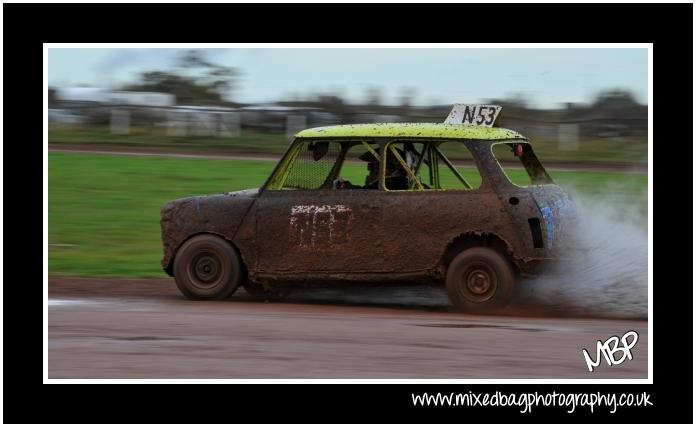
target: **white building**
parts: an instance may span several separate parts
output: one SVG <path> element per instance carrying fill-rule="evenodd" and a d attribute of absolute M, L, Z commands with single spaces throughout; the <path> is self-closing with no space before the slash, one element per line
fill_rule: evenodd
<path fill-rule="evenodd" d="M 66 102 L 73 103 L 89 103 L 115 105 L 123 105 L 153 107 L 167 107 L 176 105 L 176 99 L 174 95 L 165 93 L 147 92 L 114 91 L 102 88 L 86 87 L 69 87 L 56 89 L 56 99 Z"/>

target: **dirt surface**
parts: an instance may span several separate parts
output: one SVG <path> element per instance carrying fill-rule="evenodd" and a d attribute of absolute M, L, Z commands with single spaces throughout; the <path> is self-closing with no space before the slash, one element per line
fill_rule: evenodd
<path fill-rule="evenodd" d="M 648 370 L 648 323 L 644 320 L 572 318 L 573 313 L 539 307 L 515 306 L 501 314 L 478 316 L 453 312 L 442 289 L 431 286 L 296 290 L 282 299 L 267 301 L 252 298 L 241 289 L 228 301 L 203 302 L 184 300 L 171 279 L 128 280 L 120 279 L 50 278 L 49 282 L 48 321 L 48 378 L 336 378 L 340 379 L 407 378 L 473 379 L 478 378 L 646 378 Z M 637 331 L 639 339 L 632 351 L 633 359 L 610 367 L 605 360 L 592 373 L 588 371 L 581 349 L 588 349 L 594 359 L 597 340 L 605 341 L 612 336 L 621 336 L 629 330 Z"/>
<path fill-rule="evenodd" d="M 151 147 L 145 146 L 141 147 L 133 146 L 125 147 L 117 145 L 97 144 L 49 144 L 49 152 L 67 152 L 127 156 L 149 156 L 183 158 L 221 159 L 232 160 L 257 160 L 278 161 L 282 154 L 275 155 L 262 155 L 250 153 L 242 153 L 237 150 L 229 149 L 214 149 L 206 148 L 205 153 L 193 152 L 191 148 L 187 149 L 177 149 L 173 147 Z M 552 171 L 585 171 L 608 172 L 641 173 L 648 173 L 648 164 L 600 163 L 571 163 L 542 161 L 545 169 Z M 503 167 L 519 167 L 519 161 L 514 163 L 502 161 Z M 453 163 L 458 164 L 454 159 Z"/>

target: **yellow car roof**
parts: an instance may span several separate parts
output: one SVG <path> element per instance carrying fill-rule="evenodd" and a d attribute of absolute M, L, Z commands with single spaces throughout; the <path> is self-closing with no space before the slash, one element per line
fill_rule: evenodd
<path fill-rule="evenodd" d="M 454 139 L 487 140 L 527 139 L 516 131 L 503 128 L 478 126 L 458 124 L 432 123 L 373 123 L 371 124 L 360 124 L 329 126 L 306 129 L 296 134 L 295 137 L 308 138 L 331 137 L 346 137 L 387 138 L 391 137 L 410 138 L 433 138 Z"/>

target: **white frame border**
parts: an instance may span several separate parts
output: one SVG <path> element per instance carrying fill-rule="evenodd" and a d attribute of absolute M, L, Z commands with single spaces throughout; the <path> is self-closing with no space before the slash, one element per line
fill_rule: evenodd
<path fill-rule="evenodd" d="M 96 384 L 105 383 L 168 384 L 172 383 L 181 384 L 217 383 L 234 384 L 653 384 L 653 193 L 653 43 L 518 43 L 378 43 L 374 44 L 356 43 L 156 43 L 43 43 L 43 50 L 43 216 L 43 291 L 44 295 L 43 326 L 43 384 Z M 467 48 L 481 49 L 504 48 L 625 48 L 648 49 L 648 244 L 648 379 L 425 379 L 52 379 L 48 378 L 48 50 L 59 48 L 176 48 L 180 49 L 207 48 L 363 48 L 371 49 L 380 48 Z"/>

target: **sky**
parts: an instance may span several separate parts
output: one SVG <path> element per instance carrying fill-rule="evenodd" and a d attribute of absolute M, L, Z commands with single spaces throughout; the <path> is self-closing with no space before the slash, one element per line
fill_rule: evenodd
<path fill-rule="evenodd" d="M 631 91 L 639 102 L 648 103 L 648 50 L 643 48 L 329 48 L 226 48 L 200 49 L 209 60 L 218 64 L 235 67 L 240 73 L 235 89 L 229 94 L 228 99 L 244 103 L 267 102 L 322 93 L 339 94 L 351 103 L 364 101 L 370 88 L 378 88 L 387 104 L 396 104 L 405 89 L 414 90 L 414 105 L 469 103 L 518 96 L 528 101 L 529 105 L 540 108 L 553 108 L 567 102 L 590 103 L 601 90 L 622 89 Z M 49 48 L 48 53 L 48 82 L 50 87 L 89 86 L 114 88 L 137 80 L 140 72 L 172 69 L 184 49 L 122 48 Z"/>

